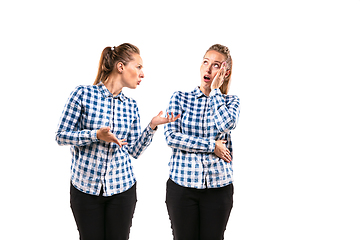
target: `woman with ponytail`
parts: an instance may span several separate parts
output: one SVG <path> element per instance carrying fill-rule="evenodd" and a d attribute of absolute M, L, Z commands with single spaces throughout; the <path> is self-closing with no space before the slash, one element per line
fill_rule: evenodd
<path fill-rule="evenodd" d="M 158 125 L 176 121 L 180 117 L 169 114 L 165 117 L 161 117 L 162 112 L 153 118 L 146 128 L 141 132 L 139 111 L 135 100 L 125 96 L 122 91 L 124 87 L 135 89 L 140 83 L 144 75 L 142 68 L 143 64 L 139 49 L 134 45 L 126 43 L 112 48 L 107 46 L 102 52 L 97 76 L 93 85 L 84 85 L 76 87 L 68 99 L 61 116 L 56 134 L 56 140 L 59 145 L 70 145 L 72 154 L 70 202 L 81 240 L 123 240 L 128 239 L 133 215 L 136 203 L 136 180 L 132 168 L 130 156 L 136 159 L 141 155 L 151 142 Z"/>
<path fill-rule="evenodd" d="M 168 109 L 175 114 L 181 114 L 181 119 L 166 125 L 164 131 L 167 143 L 172 149 L 172 154 L 170 160 L 170 177 L 167 183 L 166 203 L 173 231 L 174 240 L 222 240 L 233 204 L 233 171 L 232 167 L 233 155 L 233 150 L 231 138 L 231 131 L 235 129 L 238 121 L 240 110 L 240 99 L 235 95 L 228 95 L 232 69 L 232 59 L 228 48 L 219 44 L 215 44 L 208 49 L 203 58 L 200 69 L 201 85 L 190 92 L 175 92 L 171 98 Z"/>

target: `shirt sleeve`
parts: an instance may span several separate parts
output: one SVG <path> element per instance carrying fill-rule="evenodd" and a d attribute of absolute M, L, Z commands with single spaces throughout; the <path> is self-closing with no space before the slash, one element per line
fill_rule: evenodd
<path fill-rule="evenodd" d="M 151 128 L 150 124 L 145 128 L 141 134 L 140 117 L 138 109 L 136 103 L 135 106 L 135 113 L 136 117 L 131 126 L 129 135 L 128 136 L 127 141 L 128 145 L 125 145 L 128 150 L 128 152 L 133 158 L 137 159 L 146 149 L 150 144 L 156 131 Z"/>
<path fill-rule="evenodd" d="M 170 100 L 169 106 L 167 110 L 167 114 L 173 112 L 175 117 L 176 116 L 181 113 L 181 117 L 177 121 L 166 124 L 164 128 L 164 133 L 168 146 L 181 150 L 189 152 L 213 152 L 215 148 L 215 140 L 206 138 L 190 136 L 182 133 L 181 125 L 182 121 L 182 114 L 183 112 L 181 106 L 181 100 L 179 96 L 179 92 L 175 92 Z"/>
<path fill-rule="evenodd" d="M 56 135 L 55 139 L 59 145 L 64 145 L 85 146 L 98 141 L 96 133 L 96 130 L 83 130 L 79 129 L 79 120 L 81 116 L 82 107 L 81 102 L 82 97 L 84 90 L 83 86 L 78 86 L 70 95 L 65 105 L 57 128 Z"/>
<path fill-rule="evenodd" d="M 214 113 L 214 118 L 215 124 L 219 132 L 224 133 L 234 130 L 238 122 L 240 111 L 240 99 L 236 96 L 231 96 L 227 102 L 225 100 L 219 89 L 213 89 L 210 94 L 210 105 L 212 106 Z"/>

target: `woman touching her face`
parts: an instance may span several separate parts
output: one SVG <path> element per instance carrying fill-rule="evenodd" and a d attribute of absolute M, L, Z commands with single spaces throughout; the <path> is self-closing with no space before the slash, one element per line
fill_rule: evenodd
<path fill-rule="evenodd" d="M 215 50 L 209 50 L 205 55 L 200 68 L 201 78 L 201 82 L 200 89 L 205 95 L 209 96 L 211 90 L 219 88 L 223 85 L 225 78 L 228 78 L 227 83 L 230 79 L 229 74 L 230 76 L 231 70 L 227 68 L 225 55 Z M 227 85 L 228 87 L 228 82 Z"/>
<path fill-rule="evenodd" d="M 231 131 L 235 129 L 238 121 L 240 110 L 240 99 L 235 95 L 228 95 L 232 69 L 232 59 L 228 48 L 219 44 L 215 44 L 208 49 L 203 58 L 200 68 L 200 85 L 190 92 L 175 92 L 170 100 L 168 111 L 182 116 L 179 120 L 166 125 L 164 131 L 167 143 L 172 149 L 172 154 L 170 158 L 170 176 L 167 183 L 166 198 L 166 203 L 175 240 L 222 240 L 233 204 L 233 171 L 232 167 L 233 155 L 231 136 Z"/>

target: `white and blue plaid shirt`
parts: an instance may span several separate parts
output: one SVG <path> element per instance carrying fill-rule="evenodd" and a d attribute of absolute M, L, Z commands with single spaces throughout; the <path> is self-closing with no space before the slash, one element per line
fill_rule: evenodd
<path fill-rule="evenodd" d="M 215 140 L 227 140 L 226 146 L 230 151 L 232 156 L 233 152 L 231 137 L 231 130 L 235 129 L 238 121 L 240 110 L 240 101 L 238 97 L 233 95 L 222 95 L 219 89 L 212 90 L 209 97 L 202 93 L 197 86 L 192 92 L 176 92 L 172 95 L 167 112 L 173 112 L 175 116 L 181 113 L 181 119 L 166 125 L 164 132 L 167 143 L 172 149 L 172 155 L 169 163 L 170 171 L 170 178 L 176 183 L 182 186 L 186 187 L 202 189 L 207 188 L 217 188 L 225 186 L 233 182 L 233 175 L 232 162 L 228 163 L 218 157 L 214 154 L 215 144 Z"/>
<path fill-rule="evenodd" d="M 134 185 L 136 181 L 133 171 L 130 156 L 138 158 L 141 154 L 151 142 L 155 131 L 148 125 L 142 133 L 141 132 L 139 111 L 135 100 L 126 97 L 122 92 L 118 96 L 113 96 L 101 82 L 100 84 L 93 86 L 78 86 L 70 95 L 61 116 L 56 134 L 56 140 L 59 145 L 71 145 L 72 160 L 71 171 L 71 180 L 73 185 L 82 192 L 93 195 L 99 195 L 102 185 L 104 189 L 104 196 L 109 196 L 126 191 Z M 97 139 L 96 132 L 99 128 L 108 126 L 118 139 L 125 139 L 128 144 L 121 147 L 114 143 L 110 143 Z"/>

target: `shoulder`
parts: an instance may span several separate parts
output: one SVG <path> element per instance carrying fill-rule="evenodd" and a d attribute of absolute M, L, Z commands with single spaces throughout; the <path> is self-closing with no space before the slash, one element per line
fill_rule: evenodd
<path fill-rule="evenodd" d="M 240 104 L 240 98 L 236 95 L 226 95 L 224 94 L 223 96 L 226 103 L 226 105 L 234 105 L 239 106 Z"/>
<path fill-rule="evenodd" d="M 69 102 L 72 102 L 81 100 L 83 96 L 84 92 L 84 90 L 85 86 L 83 85 L 78 85 L 80 86 L 76 86 L 72 92 L 70 94 L 69 98 Z"/>
<path fill-rule="evenodd" d="M 175 99 L 181 101 L 183 101 L 188 100 L 195 97 L 194 93 L 192 92 L 175 91 L 172 95 L 171 99 Z"/>
<path fill-rule="evenodd" d="M 240 98 L 236 95 L 229 95 L 223 94 L 223 97 L 227 100 L 231 100 L 229 101 L 234 100 L 240 101 Z"/>
<path fill-rule="evenodd" d="M 77 85 L 70 95 L 69 100 L 69 102 L 76 102 L 79 104 L 85 102 L 89 103 L 90 102 L 97 101 L 100 97 L 100 92 L 98 86 L 94 85 Z"/>
<path fill-rule="evenodd" d="M 95 93 L 99 92 L 98 87 L 95 85 L 78 85 L 78 87 L 77 85 L 73 91 L 73 93 L 81 94 L 88 93 Z"/>

